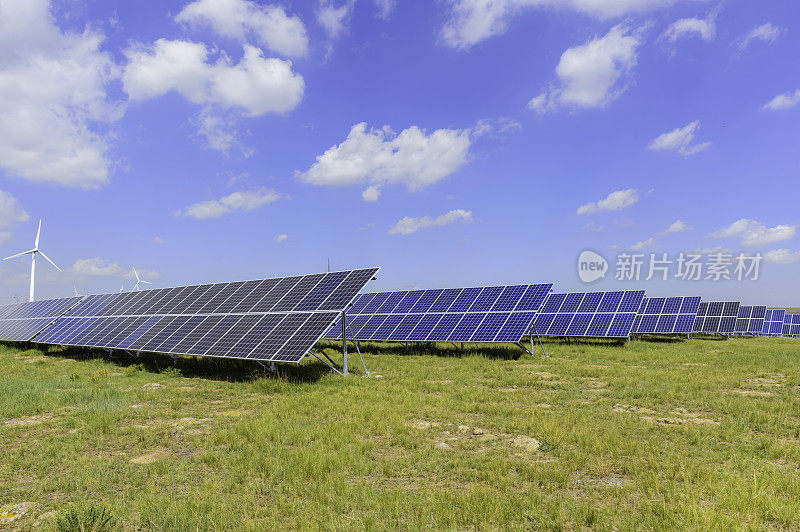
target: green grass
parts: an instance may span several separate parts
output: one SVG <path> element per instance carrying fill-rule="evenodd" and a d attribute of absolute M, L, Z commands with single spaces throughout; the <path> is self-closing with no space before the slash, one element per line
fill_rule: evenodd
<path fill-rule="evenodd" d="M 89 518 L 70 508 L 94 508 L 126 530 L 405 529 L 683 529 L 800 529 L 800 343 L 794 339 L 741 339 L 680 342 L 633 342 L 622 345 L 546 343 L 550 357 L 510 358 L 514 350 L 467 351 L 393 346 L 366 346 L 365 360 L 375 378 L 335 376 L 318 363 L 282 368 L 276 377 L 243 363 L 181 359 L 176 370 L 162 357 L 147 358 L 139 366 L 128 360 L 110 360 L 86 350 L 25 351 L 0 346 L 0 520 L 20 529 L 55 527 L 64 518 Z M 22 505 L 28 510 L 13 515 L 9 505 Z"/>

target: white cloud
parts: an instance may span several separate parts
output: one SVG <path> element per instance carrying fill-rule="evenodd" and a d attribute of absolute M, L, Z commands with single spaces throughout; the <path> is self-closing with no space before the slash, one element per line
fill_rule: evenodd
<path fill-rule="evenodd" d="M 108 277 L 131 278 L 135 277 L 131 267 L 123 266 L 117 263 L 107 261 L 99 257 L 80 259 L 76 260 L 70 269 L 70 273 L 81 276 L 103 276 Z M 160 272 L 137 267 L 137 272 L 141 279 L 157 279 L 161 277 Z"/>
<path fill-rule="evenodd" d="M 715 21 L 718 10 L 714 9 L 705 19 L 695 18 L 688 18 L 680 19 L 672 23 L 661 35 L 659 39 L 673 43 L 682 38 L 689 37 L 696 35 L 708 42 L 714 39 L 716 35 L 716 28 Z"/>
<path fill-rule="evenodd" d="M 292 57 L 302 57 L 308 53 L 308 39 L 305 28 L 299 17 L 287 15 L 282 6 L 272 5 L 261 5 L 249 0 L 197 0 L 185 6 L 175 18 L 176 21 L 197 26 L 207 26 L 219 35 L 237 40 L 242 43 L 253 40 L 281 55 Z"/>
<path fill-rule="evenodd" d="M 338 7 L 335 6 L 331 0 L 321 0 L 319 8 L 317 12 L 317 21 L 323 28 L 330 39 L 337 39 L 345 32 L 347 24 L 351 16 L 354 5 L 354 0 L 348 0 Z"/>
<path fill-rule="evenodd" d="M 676 233 L 683 232 L 689 229 L 688 225 L 684 222 L 680 220 L 677 220 L 666 229 L 663 233 Z"/>
<path fill-rule="evenodd" d="M 396 0 L 374 0 L 378 11 L 378 16 L 384 19 L 388 19 L 396 4 Z"/>
<path fill-rule="evenodd" d="M 800 251 L 792 251 L 788 249 L 775 249 L 767 252 L 763 255 L 764 261 L 767 262 L 781 264 L 788 264 L 800 261 Z"/>
<path fill-rule="evenodd" d="M 195 124 L 198 130 L 198 134 L 205 138 L 207 148 L 227 153 L 232 147 L 238 143 L 233 121 L 222 116 L 214 111 L 210 106 L 205 106 L 197 116 Z"/>
<path fill-rule="evenodd" d="M 662 134 L 655 139 L 648 145 L 648 149 L 655 151 L 676 151 L 681 154 L 687 156 L 699 153 L 706 150 L 711 146 L 712 142 L 707 142 L 696 144 L 691 144 L 694 142 L 696 133 L 700 126 L 700 121 L 694 121 L 681 128 L 677 128 L 669 132 Z"/>
<path fill-rule="evenodd" d="M 100 49 L 105 36 L 89 27 L 80 33 L 61 30 L 55 25 L 48 0 L 7 1 L 0 1 L 0 166 L 10 175 L 32 181 L 88 189 L 108 184 L 109 164 L 107 126 L 122 117 L 123 107 L 119 102 L 112 102 L 107 93 L 108 86 L 118 77 L 118 70 L 111 56 Z"/>
<path fill-rule="evenodd" d="M 600 18 L 617 17 L 646 12 L 678 3 L 682 0 L 449 0 L 451 13 L 441 33 L 444 43 L 454 48 L 465 49 L 493 36 L 503 34 L 507 29 L 511 18 L 527 8 L 555 8 L 568 9 Z"/>
<path fill-rule="evenodd" d="M 165 244 L 169 241 L 159 236 L 157 236 L 153 238 L 153 242 L 159 244 Z"/>
<path fill-rule="evenodd" d="M 109 263 L 99 257 L 92 257 L 94 258 L 80 259 L 75 261 L 71 269 L 72 273 L 79 275 L 104 276 L 114 276 L 123 277 L 127 273 L 127 269 L 116 263 Z"/>
<path fill-rule="evenodd" d="M 558 81 L 557 85 L 549 87 L 528 102 L 528 108 L 540 113 L 556 109 L 562 106 L 573 108 L 594 108 L 603 107 L 615 99 L 625 91 L 630 81 L 630 74 L 637 61 L 637 51 L 642 42 L 641 31 L 630 29 L 623 25 L 616 25 L 604 37 L 596 37 L 584 44 L 567 49 L 562 55 L 556 69 Z"/>
<path fill-rule="evenodd" d="M 606 197 L 598 201 L 580 206 L 577 211 L 578 215 L 588 214 L 600 211 L 616 211 L 630 206 L 636 203 L 639 199 L 639 195 L 637 189 L 628 189 L 624 190 L 618 190 L 611 193 Z"/>
<path fill-rule="evenodd" d="M 653 247 L 656 243 L 655 238 L 651 237 L 646 240 L 637 242 L 637 243 L 631 246 L 630 250 L 640 250 Z"/>
<path fill-rule="evenodd" d="M 280 234 L 275 237 L 275 241 L 279 243 L 286 241 L 288 239 L 288 235 L 284 233 L 285 234 Z"/>
<path fill-rule="evenodd" d="M 416 191 L 441 181 L 459 169 L 467 160 L 471 143 L 470 130 L 441 129 L 428 133 L 414 125 L 396 134 L 387 126 L 381 129 L 367 129 L 366 122 L 353 126 L 345 141 L 325 151 L 306 172 L 295 172 L 297 178 L 309 184 L 336 186 L 368 185 L 362 196 L 367 201 L 377 200 L 382 186 L 390 184 L 405 184 L 410 191 Z"/>
<path fill-rule="evenodd" d="M 304 93 L 304 81 L 301 75 L 293 72 L 291 62 L 275 58 L 265 58 L 259 48 L 244 44 L 244 56 L 238 64 L 233 64 L 224 54 L 214 63 L 208 62 L 208 51 L 205 45 L 188 41 L 159 39 L 150 47 L 133 47 L 124 52 L 128 60 L 122 78 L 125 92 L 135 101 L 142 101 L 158 97 L 172 91 L 178 92 L 190 102 L 202 105 L 216 105 L 222 108 L 238 110 L 247 116 L 260 116 L 267 113 L 284 113 L 294 109 L 299 103 Z"/>
<path fill-rule="evenodd" d="M 10 229 L 17 223 L 28 222 L 29 216 L 17 199 L 7 192 L 0 190 L 0 242 L 4 242 L 10 239 L 11 235 Z"/>
<path fill-rule="evenodd" d="M 409 235 L 426 228 L 433 227 L 444 226 L 459 222 L 466 223 L 473 223 L 472 211 L 468 211 L 463 209 L 455 209 L 434 218 L 429 215 L 421 217 L 404 217 L 388 230 L 389 234 L 396 234 Z"/>
<path fill-rule="evenodd" d="M 768 22 L 754 28 L 739 41 L 738 44 L 739 49 L 743 51 L 754 41 L 760 41 L 768 43 L 772 43 L 782 36 L 786 29 L 774 25 Z"/>
<path fill-rule="evenodd" d="M 733 223 L 729 226 L 712 233 L 708 236 L 718 238 L 739 238 L 742 245 L 755 247 L 786 240 L 796 235 L 797 225 L 780 225 L 770 228 L 760 222 L 750 219 L 743 218 Z"/>
<path fill-rule="evenodd" d="M 273 190 L 263 188 L 251 191 L 240 191 L 234 192 L 216 200 L 211 200 L 200 202 L 190 205 L 175 213 L 178 216 L 188 216 L 198 219 L 202 219 L 217 218 L 229 213 L 240 210 L 247 211 L 251 211 L 263 206 L 279 200 L 282 196 Z"/>
<path fill-rule="evenodd" d="M 771 101 L 764 105 L 764 109 L 775 111 L 788 109 L 794 107 L 800 103 L 800 89 L 798 89 L 793 92 L 778 95 L 771 100 Z"/>

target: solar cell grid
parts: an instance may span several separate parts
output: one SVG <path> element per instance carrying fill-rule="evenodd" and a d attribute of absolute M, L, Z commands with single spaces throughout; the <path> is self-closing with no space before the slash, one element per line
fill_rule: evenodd
<path fill-rule="evenodd" d="M 639 334 L 689 334 L 693 331 L 700 301 L 700 297 L 681 297 L 673 296 L 665 298 L 644 298 L 640 306 L 640 310 L 635 319 L 631 333 Z"/>
<path fill-rule="evenodd" d="M 551 336 L 598 337 L 608 337 L 623 338 L 629 336 L 638 310 L 645 307 L 643 300 L 645 291 L 616 291 L 614 292 L 601 292 L 558 294 L 550 294 L 545 301 L 535 321 L 536 332 L 541 335 Z M 646 321 L 655 329 L 657 319 Z M 663 307 L 663 298 L 659 303 Z"/>
<path fill-rule="evenodd" d="M 370 316 L 357 332 L 348 327 L 348 335 L 354 339 L 380 341 L 495 342 L 519 342 L 532 324 L 536 309 L 540 307 L 552 285 L 522 285 L 420 290 L 366 294 L 358 298 L 347 312 L 349 322 L 354 323 L 359 317 Z M 335 339 L 342 337 L 338 321 L 324 333 L 324 338 Z M 522 307 L 533 307 L 534 311 L 518 310 Z"/>

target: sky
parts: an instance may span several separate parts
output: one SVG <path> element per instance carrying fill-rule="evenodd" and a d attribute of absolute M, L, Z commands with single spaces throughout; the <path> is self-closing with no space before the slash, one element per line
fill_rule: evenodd
<path fill-rule="evenodd" d="M 800 306 L 800 246 L 797 184 L 800 167 L 800 10 L 793 0 L 762 2 L 694 0 L 308 0 L 303 2 L 239 0 L 116 2 L 85 0 L 0 0 L 0 255 L 30 250 L 41 218 L 41 248 L 63 271 L 37 260 L 36 299 L 132 289 L 132 267 L 154 287 L 261 278 L 326 271 L 373 266 L 383 267 L 368 291 L 548 282 L 559 292 L 645 288 L 651 296 L 692 295 L 774 306 Z M 676 277 L 680 253 L 722 263 L 760 256 L 758 278 L 689 280 Z M 27 256 L 0 262 L 0 304 L 27 298 L 31 263 Z M 578 279 L 578 256 L 588 249 L 608 260 L 608 274 L 589 284 Z M 645 260 L 641 279 L 616 279 L 621 257 L 635 255 Z M 645 278 L 651 256 L 672 261 L 667 277 Z"/>

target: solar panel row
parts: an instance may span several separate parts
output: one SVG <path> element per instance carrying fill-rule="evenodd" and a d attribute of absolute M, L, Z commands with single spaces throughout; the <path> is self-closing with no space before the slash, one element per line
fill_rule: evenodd
<path fill-rule="evenodd" d="M 701 302 L 699 306 L 693 332 L 709 334 L 734 334 L 739 306 L 739 302 Z"/>
<path fill-rule="evenodd" d="M 643 298 L 642 302 L 631 332 L 639 334 L 690 334 L 693 329 L 701 298 L 697 297 L 691 297 Z"/>
<path fill-rule="evenodd" d="M 534 323 L 535 332 L 544 336 L 607 337 L 618 338 L 625 338 L 629 336 L 639 308 L 644 297 L 644 291 L 617 291 L 609 292 L 550 294 L 544 303 Z"/>
<path fill-rule="evenodd" d="M 61 318 L 34 339 L 39 343 L 231 358 L 248 358 L 267 361 L 299 362 L 313 346 L 324 332 L 379 269 L 372 268 L 359 270 L 231 283 L 210 284 L 115 294 L 104 294 L 85 297 Z"/>
<path fill-rule="evenodd" d="M 447 342 L 518 342 L 527 333 L 535 314 L 547 294 L 552 289 L 552 284 L 535 284 L 465 288 L 402 291 L 364 294 L 355 300 L 352 307 L 347 310 L 348 337 L 357 340 L 411 342 L 424 341 Z M 341 325 L 338 320 L 325 334 L 325 338 L 333 339 L 341 337 Z"/>
<path fill-rule="evenodd" d="M 20 303 L 0 307 L 0 341 L 18 342 L 23 341 L 29 341 L 56 319 L 79 302 L 82 297 L 69 298 Z"/>

